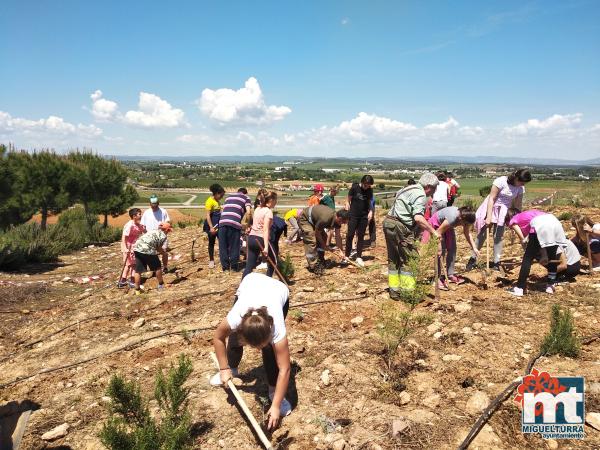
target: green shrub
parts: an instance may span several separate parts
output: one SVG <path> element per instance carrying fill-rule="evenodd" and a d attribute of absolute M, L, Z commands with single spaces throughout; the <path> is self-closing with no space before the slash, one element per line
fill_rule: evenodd
<path fill-rule="evenodd" d="M 461 197 L 457 202 L 458 204 L 454 206 L 464 207 L 467 207 L 473 211 L 477 211 L 479 205 L 478 201 L 474 198 L 469 196 L 464 196 L 466 197 Z"/>
<path fill-rule="evenodd" d="M 563 221 L 571 220 L 571 219 L 573 216 L 574 215 L 570 212 L 563 212 L 558 216 L 558 220 Z"/>
<path fill-rule="evenodd" d="M 294 267 L 293 262 L 289 253 L 287 253 L 285 260 L 280 259 L 278 262 L 278 268 L 281 273 L 286 279 L 286 280 L 290 280 L 294 275 L 295 271 Z"/>
<path fill-rule="evenodd" d="M 186 355 L 179 355 L 177 366 L 171 366 L 166 375 L 161 371 L 157 374 L 155 382 L 155 397 L 162 412 L 154 418 L 150 415 L 147 401 L 142 398 L 140 385 L 134 381 L 127 381 L 121 376 L 113 375 L 109 383 L 107 394 L 111 399 L 111 405 L 109 409 L 110 416 L 105 423 L 99 436 L 103 445 L 112 450 L 134 450 L 141 449 L 180 450 L 192 448 L 191 419 L 188 409 L 188 398 L 190 389 L 183 387 L 193 370 L 191 360 Z M 158 423 L 158 417 L 163 418 Z"/>
<path fill-rule="evenodd" d="M 437 240 L 432 238 L 428 243 L 423 245 L 417 244 L 418 251 L 413 252 L 409 257 L 407 263 L 402 270 L 412 274 L 415 280 L 415 285 L 413 289 L 400 289 L 399 292 L 403 301 L 412 305 L 415 305 L 423 301 L 430 292 L 431 288 L 431 275 L 433 268 L 434 257 L 437 253 Z"/>
<path fill-rule="evenodd" d="M 92 215 L 86 215 L 82 208 L 73 208 L 60 216 L 57 224 L 47 226 L 46 231 L 37 223 L 28 223 L 13 227 L 0 234 L 0 270 L 15 270 L 28 263 L 40 263 L 56 261 L 60 255 L 79 249 L 91 243 L 109 243 L 119 240 L 121 236 L 121 228 L 111 227 L 104 228 L 98 221 L 97 217 Z"/>
<path fill-rule="evenodd" d="M 575 333 L 575 328 L 573 316 L 569 310 L 562 311 L 558 304 L 554 304 L 552 308 L 550 331 L 545 337 L 541 347 L 541 352 L 545 355 L 553 355 L 558 354 L 562 356 L 575 357 L 579 356 L 580 347 L 580 343 Z"/>

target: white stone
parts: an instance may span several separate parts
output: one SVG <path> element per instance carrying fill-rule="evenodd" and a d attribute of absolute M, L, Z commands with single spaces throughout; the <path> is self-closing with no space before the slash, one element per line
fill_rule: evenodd
<path fill-rule="evenodd" d="M 364 317 L 362 316 L 357 316 L 352 319 L 351 320 L 351 324 L 356 327 L 363 323 L 364 319 Z"/>
<path fill-rule="evenodd" d="M 599 431 L 600 431 L 600 413 L 596 412 L 587 412 L 586 415 L 586 423 L 595 429 Z"/>
<path fill-rule="evenodd" d="M 145 318 L 142 317 L 135 321 L 133 325 L 133 328 L 141 328 L 145 323 Z"/>
<path fill-rule="evenodd" d="M 434 394 L 424 399 L 422 403 L 426 406 L 432 409 L 434 409 L 438 407 L 440 403 L 440 395 L 438 394 Z"/>
<path fill-rule="evenodd" d="M 483 326 L 483 324 L 478 322 L 474 323 L 473 322 L 472 328 L 476 330 L 478 330 L 482 328 Z"/>
<path fill-rule="evenodd" d="M 409 403 L 411 400 L 411 395 L 406 391 L 402 391 L 399 395 L 399 401 L 401 405 L 405 405 Z"/>
<path fill-rule="evenodd" d="M 392 435 L 393 437 L 397 437 L 400 435 L 409 428 L 410 425 L 408 421 L 400 419 L 394 419 L 392 422 Z"/>
<path fill-rule="evenodd" d="M 465 302 L 460 302 L 452 306 L 454 310 L 454 311 L 458 313 L 464 313 L 471 310 L 473 308 L 472 307 L 469 303 Z"/>
<path fill-rule="evenodd" d="M 330 375 L 329 376 L 330 372 L 328 369 L 325 369 L 322 373 L 320 378 L 324 386 L 328 386 L 331 384 Z"/>
<path fill-rule="evenodd" d="M 58 426 L 42 435 L 41 439 L 46 441 L 50 441 L 58 439 L 63 437 L 68 434 L 69 427 L 69 423 L 64 423 Z"/>
<path fill-rule="evenodd" d="M 74 423 L 80 420 L 81 416 L 79 412 L 77 411 L 73 411 L 66 413 L 64 417 L 65 422 L 70 423 Z"/>
<path fill-rule="evenodd" d="M 469 327 L 463 327 L 461 331 L 462 331 L 463 334 L 468 335 L 472 334 L 473 332 L 471 328 Z"/>
<path fill-rule="evenodd" d="M 447 354 L 443 356 L 442 359 L 444 362 L 459 361 L 462 357 L 463 356 L 452 354 Z"/>
<path fill-rule="evenodd" d="M 475 415 L 481 413 L 489 405 L 490 401 L 489 397 L 485 392 L 481 391 L 477 391 L 470 397 L 466 404 L 466 410 L 471 414 Z"/>
<path fill-rule="evenodd" d="M 428 332 L 432 334 L 440 330 L 443 326 L 444 325 L 440 322 L 434 322 L 427 327 Z"/>
<path fill-rule="evenodd" d="M 434 333 L 433 337 L 436 339 L 440 339 L 443 335 L 444 334 L 440 331 L 439 331 L 435 333 Z"/>
<path fill-rule="evenodd" d="M 558 449 L 559 447 L 558 443 L 556 440 L 552 439 L 549 439 L 545 441 L 549 449 L 554 450 Z"/>

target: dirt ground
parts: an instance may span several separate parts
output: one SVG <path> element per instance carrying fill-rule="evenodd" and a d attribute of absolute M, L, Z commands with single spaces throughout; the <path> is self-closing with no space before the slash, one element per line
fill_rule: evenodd
<path fill-rule="evenodd" d="M 395 357 L 395 383 L 390 383 L 384 363 L 378 322 L 383 305 L 403 306 L 388 299 L 385 242 L 378 226 L 377 246 L 365 250 L 366 270 L 333 266 L 320 279 L 307 272 L 301 244 L 281 245 L 281 255 L 291 254 L 295 267 L 287 325 L 293 366 L 289 396 L 296 408 L 270 437 L 275 447 L 293 449 L 335 449 L 456 448 L 480 414 L 472 407 L 474 397 L 495 397 L 524 370 L 549 328 L 551 304 L 557 303 L 573 312 L 579 336 L 589 336 L 600 331 L 600 274 L 577 276 L 577 282 L 559 286 L 554 297 L 541 291 L 544 269 L 535 265 L 529 295 L 516 299 L 504 291 L 517 277 L 518 265 L 503 277 L 490 276 L 488 289 L 481 288 L 481 272 L 465 273 L 472 282 L 442 293 L 439 302 L 423 302 L 414 312 L 430 319 L 410 335 Z M 198 262 L 191 262 L 191 240 L 202 233 L 196 226 L 174 231 L 171 240 L 181 277 L 166 275 L 168 287 L 162 294 L 154 290 L 156 280 L 147 280 L 148 293 L 139 297 L 113 286 L 121 263 L 118 243 L 105 247 L 94 247 L 62 257 L 60 264 L 31 267 L 27 272 L 0 275 L 0 386 L 0 401 L 30 400 L 41 406 L 31 417 L 22 444 L 22 449 L 103 449 L 97 436 L 107 415 L 106 387 L 113 372 L 139 381 L 145 394 L 152 395 L 155 371 L 168 366 L 183 352 L 193 359 L 190 404 L 197 448 L 254 449 L 260 446 L 234 404 L 223 389 L 210 387 L 207 380 L 214 372 L 210 358 L 212 329 L 230 308 L 241 275 L 207 269 L 206 239 L 198 240 L 194 250 Z M 586 425 L 586 440 L 545 441 L 537 435 L 523 435 L 520 430 L 520 412 L 511 399 L 505 402 L 470 448 L 489 449 L 600 448 L 600 432 Z M 579 359 L 554 356 L 540 359 L 535 367 L 556 376 L 586 376 L 586 413 L 600 412 L 600 339 L 583 346 Z M 240 366 L 243 396 L 260 421 L 267 390 L 259 352 L 247 350 Z M 62 423 L 70 424 L 67 436 L 47 443 L 40 436 Z M 506 233 L 504 258 L 518 262 L 522 250 Z M 470 255 L 459 232 L 459 273 Z M 393 420 L 403 421 L 405 427 L 395 438 L 392 433 Z M 600 221 L 600 210 L 587 210 L 591 216 Z M 133 327 L 140 317 L 146 319 L 142 327 Z M 329 370 L 329 383 L 324 383 L 323 371 Z M 150 401 L 150 410 L 156 413 L 156 401 Z M 186 335 L 165 333 L 187 330 Z M 555 208 L 556 215 L 566 209 Z"/>

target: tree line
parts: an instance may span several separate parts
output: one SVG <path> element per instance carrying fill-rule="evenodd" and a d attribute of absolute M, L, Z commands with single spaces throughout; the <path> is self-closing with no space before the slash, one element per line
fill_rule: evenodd
<path fill-rule="evenodd" d="M 98 214 L 104 216 L 104 228 L 108 223 L 108 215 L 115 217 L 121 214 L 138 199 L 138 194 L 134 187 L 127 183 L 128 173 L 124 166 L 115 159 L 106 159 L 91 152 L 74 151 L 64 155 L 60 155 L 48 150 L 30 152 L 16 150 L 0 144 L 0 229 L 5 230 L 12 226 L 26 222 L 39 212 L 41 216 L 41 228 L 45 230 L 49 214 L 58 214 L 76 203 L 81 203 L 87 214 Z"/>

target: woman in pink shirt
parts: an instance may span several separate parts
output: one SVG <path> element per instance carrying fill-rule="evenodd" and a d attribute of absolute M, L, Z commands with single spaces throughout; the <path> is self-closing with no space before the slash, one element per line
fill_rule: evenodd
<path fill-rule="evenodd" d="M 265 192 L 260 190 L 257 196 L 258 205 L 254 212 L 251 230 L 248 236 L 247 251 L 246 267 L 243 273 L 242 279 L 251 272 L 257 266 L 260 255 L 269 256 L 274 264 L 277 264 L 277 255 L 269 244 L 269 239 L 270 231 L 273 220 L 273 214 L 272 210 L 277 203 L 277 192 Z M 269 262 L 267 273 L 268 276 L 272 276 L 274 269 L 273 265 Z"/>
<path fill-rule="evenodd" d="M 476 213 L 476 217 L 475 228 L 478 234 L 476 241 L 477 249 L 481 249 L 486 240 L 488 229 L 489 229 L 494 242 L 493 249 L 493 263 L 492 268 L 499 271 L 499 263 L 502 255 L 503 241 L 503 237 L 506 221 L 506 215 L 509 208 L 514 207 L 518 209 L 522 209 L 522 202 L 525 190 L 524 185 L 532 180 L 531 173 L 526 169 L 519 169 L 510 175 L 496 178 L 493 183 L 490 193 L 482 203 Z M 475 269 L 477 256 L 474 253 L 467 263 L 467 270 Z"/>
<path fill-rule="evenodd" d="M 139 236 L 146 232 L 146 228 L 141 222 L 142 213 L 140 208 L 133 208 L 128 211 L 131 220 L 126 223 L 123 229 L 121 241 L 121 250 L 123 257 L 124 268 L 117 286 L 121 289 L 127 285 L 127 278 L 130 278 L 129 283 L 130 287 L 134 286 L 133 279 L 134 275 L 135 259 L 132 249 Z"/>

